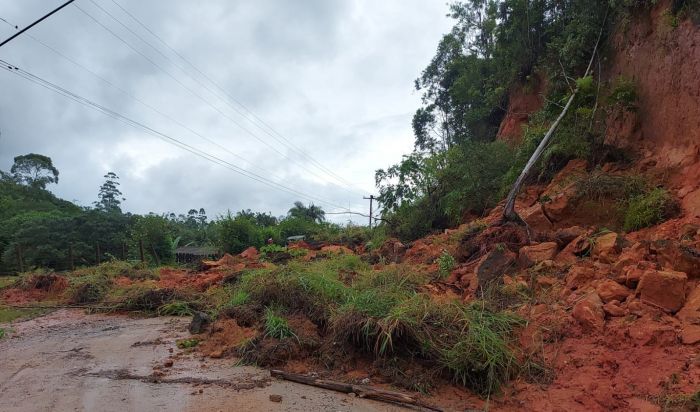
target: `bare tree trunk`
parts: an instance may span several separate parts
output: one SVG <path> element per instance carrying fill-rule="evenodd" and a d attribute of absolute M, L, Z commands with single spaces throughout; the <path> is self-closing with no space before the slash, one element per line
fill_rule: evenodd
<path fill-rule="evenodd" d="M 554 132 L 567 113 L 577 94 L 578 88 L 573 91 L 561 113 L 552 124 L 542 140 L 528 161 L 526 165 L 518 177 L 507 197 L 505 207 L 503 213 L 503 220 L 521 224 L 525 224 L 524 220 L 521 218 L 515 210 L 515 200 L 522 187 L 527 176 L 535 164 L 540 158 L 544 150 L 548 144 Z M 602 27 L 595 45 L 593 51 L 592 55 L 587 68 L 583 76 L 584 77 L 589 75 L 603 31 Z"/>

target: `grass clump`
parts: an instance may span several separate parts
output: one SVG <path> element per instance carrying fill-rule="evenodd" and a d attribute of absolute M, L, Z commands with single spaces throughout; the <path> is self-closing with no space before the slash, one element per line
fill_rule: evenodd
<path fill-rule="evenodd" d="M 520 319 L 510 314 L 503 312 L 493 312 L 481 303 L 474 303 L 466 307 L 460 306 L 453 324 L 461 328 L 460 332 L 448 337 L 447 341 L 442 343 L 438 349 L 440 362 L 452 375 L 456 381 L 483 394 L 493 393 L 502 384 L 513 377 L 517 371 L 518 365 L 517 359 L 506 338 L 512 335 L 514 328 L 523 323 Z"/>
<path fill-rule="evenodd" d="M 18 319 L 29 318 L 35 317 L 40 315 L 44 313 L 44 309 L 38 308 L 24 309 L 26 308 L 14 308 L 0 305 L 0 323 L 8 323 Z"/>
<path fill-rule="evenodd" d="M 0 339 L 3 339 L 6 335 L 6 330 L 4 328 L 0 328 Z"/>
<path fill-rule="evenodd" d="M 259 321 L 265 336 L 281 340 L 296 336 L 288 322 L 280 313 L 288 312 L 306 316 L 319 327 L 330 352 L 322 355 L 334 359 L 340 359 L 356 351 L 372 355 L 378 363 L 399 360 L 402 364 L 419 363 L 431 371 L 431 375 L 445 374 L 458 382 L 484 394 L 492 393 L 520 369 L 514 342 L 514 331 L 522 322 L 514 316 L 482 304 L 465 305 L 459 302 L 439 303 L 421 289 L 432 277 L 408 265 L 393 265 L 376 271 L 354 256 L 338 256 L 324 260 L 309 262 L 293 262 L 277 269 L 252 271 L 243 275 L 231 297 L 231 301 L 244 302 L 240 308 L 251 306 L 266 307 Z M 344 276 L 352 271 L 353 277 Z"/>
<path fill-rule="evenodd" d="M 296 334 L 294 333 L 286 319 L 278 315 L 276 311 L 271 308 L 267 308 L 265 314 L 264 320 L 265 324 L 264 329 L 266 337 L 270 337 L 281 340 L 291 337 L 296 337 Z"/>
<path fill-rule="evenodd" d="M 167 303 L 158 308 L 157 311 L 158 316 L 173 316 L 182 317 L 189 316 L 193 315 L 194 310 L 193 309 L 188 302 L 177 301 L 173 302 Z"/>
<path fill-rule="evenodd" d="M 630 201 L 624 219 L 624 230 L 629 231 L 636 230 L 654 225 L 671 217 L 678 212 L 678 206 L 674 198 L 664 188 L 656 188 L 648 192 L 634 197 Z"/>
<path fill-rule="evenodd" d="M 0 289 L 2 289 L 13 285 L 16 283 L 17 279 L 16 277 L 6 276 L 2 276 L 4 277 L 0 277 Z"/>
<path fill-rule="evenodd" d="M 643 177 L 639 176 L 614 175 L 596 171 L 587 176 L 576 183 L 576 187 L 575 200 L 583 200 L 583 199 L 596 201 L 609 200 L 626 201 L 626 200 L 644 193 L 647 185 Z"/>
<path fill-rule="evenodd" d="M 246 293 L 248 292 L 241 290 L 239 290 L 234 292 L 234 293 L 227 304 L 228 307 L 233 307 L 240 306 L 248 302 L 250 297 L 249 293 Z"/>
<path fill-rule="evenodd" d="M 194 338 L 189 338 L 191 339 L 181 339 L 176 341 L 176 344 L 178 348 L 183 349 L 190 349 L 195 347 L 199 344 L 199 340 Z"/>

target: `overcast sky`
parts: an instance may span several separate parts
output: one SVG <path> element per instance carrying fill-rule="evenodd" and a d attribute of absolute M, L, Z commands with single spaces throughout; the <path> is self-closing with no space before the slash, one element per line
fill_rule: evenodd
<path fill-rule="evenodd" d="M 32 29 L 21 36 L 0 49 L 1 59 L 207 153 L 312 198 L 328 212 L 344 207 L 365 212 L 369 204 L 361 198 L 374 192 L 374 170 L 393 164 L 412 149 L 411 117 L 421 100 L 412 83 L 433 55 L 440 38 L 450 27 L 445 0 L 257 0 L 159 1 L 115 0 L 208 77 L 199 74 L 109 0 L 79 0 Z M 60 172 L 59 183 L 49 188 L 60 197 L 88 206 L 95 200 L 105 172 L 112 171 L 120 175 L 125 210 L 137 213 L 185 212 L 190 209 L 204 207 L 210 216 L 245 208 L 283 215 L 294 201 L 310 199 L 265 185 L 193 154 L 6 71 L 0 69 L 0 170 L 9 170 L 14 156 L 33 152 L 50 156 Z M 60 4 L 63 0 L 0 0 L 0 17 L 21 28 Z M 160 54 L 95 6 L 95 2 L 164 54 Z M 36 41 L 44 43 L 108 81 L 111 85 Z M 0 38 L 10 37 L 15 30 L 0 20 Z M 124 40 L 125 44 L 78 9 L 76 5 Z M 334 216 L 333 221 L 346 222 L 349 216 Z M 308 156 L 326 167 L 319 169 Z M 263 120 L 270 130 L 253 116 Z"/>

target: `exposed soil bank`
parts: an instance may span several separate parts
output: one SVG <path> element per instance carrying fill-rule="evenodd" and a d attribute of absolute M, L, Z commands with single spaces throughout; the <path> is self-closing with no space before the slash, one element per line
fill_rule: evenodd
<path fill-rule="evenodd" d="M 231 360 L 204 359 L 196 353 L 188 353 L 176 347 L 176 340 L 190 336 L 187 332 L 188 318 L 166 318 L 135 319 L 122 316 L 86 315 L 80 310 L 59 310 L 46 316 L 10 325 L 11 336 L 0 341 L 2 364 L 0 371 L 0 408 L 4 411 L 74 411 L 89 410 L 112 411 L 208 411 L 229 410 L 286 411 L 398 411 L 402 408 L 297 384 L 270 379 L 268 371 L 259 368 L 235 366 Z M 282 402 L 272 402 L 269 395 L 281 395 Z"/>

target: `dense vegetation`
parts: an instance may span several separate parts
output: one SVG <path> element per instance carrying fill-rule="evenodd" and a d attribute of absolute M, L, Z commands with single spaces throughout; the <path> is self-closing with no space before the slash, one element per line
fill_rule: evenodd
<path fill-rule="evenodd" d="M 390 232 L 404 239 L 415 239 L 432 231 L 460 223 L 466 214 L 479 215 L 502 199 L 573 91 L 579 91 L 571 107 L 528 181 L 546 181 L 571 159 L 580 158 L 601 162 L 611 155 L 602 143 L 606 116 L 618 111 L 634 111 L 637 98 L 633 81 L 622 78 L 602 83 L 600 73 L 605 67 L 606 40 L 632 16 L 652 6 L 654 2 L 591 0 L 569 1 L 470 0 L 451 4 L 449 16 L 455 20 L 454 28 L 440 40 L 435 56 L 416 81 L 416 89 L 422 92 L 423 103 L 413 117 L 415 149 L 398 164 L 375 172 L 385 219 Z M 545 102 L 540 110 L 531 114 L 520 142 L 510 146 L 496 139 L 511 96 L 516 89 L 528 93 L 543 90 Z M 675 16 L 694 10 L 696 2 L 677 2 L 669 12 Z M 593 75 L 582 77 L 593 56 Z M 591 55 L 600 37 L 598 53 Z"/>
<path fill-rule="evenodd" d="M 300 235 L 323 240 L 349 240 L 348 235 L 366 239 L 367 233 L 362 228 L 344 227 L 326 222 L 324 212 L 320 207 L 296 202 L 287 215 L 280 217 L 248 210 L 232 213 L 209 220 L 204 209 L 191 209 L 185 214 L 170 213 L 141 215 L 125 213 L 121 210 L 121 203 L 124 199 L 119 187 L 119 177 L 111 172 L 105 175 L 105 181 L 98 191 L 93 207 L 82 207 L 58 198 L 45 188 L 49 184 L 58 183 L 59 171 L 53 166 L 50 158 L 42 155 L 29 154 L 16 157 L 10 173 L 0 171 L 0 273 L 10 273 L 19 269 L 19 251 L 26 270 L 35 267 L 46 267 L 61 270 L 71 268 L 71 254 L 74 266 L 86 266 L 115 258 L 135 260 L 140 258 L 139 244 L 143 245 L 145 259 L 154 264 L 172 263 L 176 249 L 183 245 L 210 246 L 222 252 L 238 253 L 250 246 L 260 247 L 270 240 L 277 244 L 284 244 L 286 237 Z"/>

